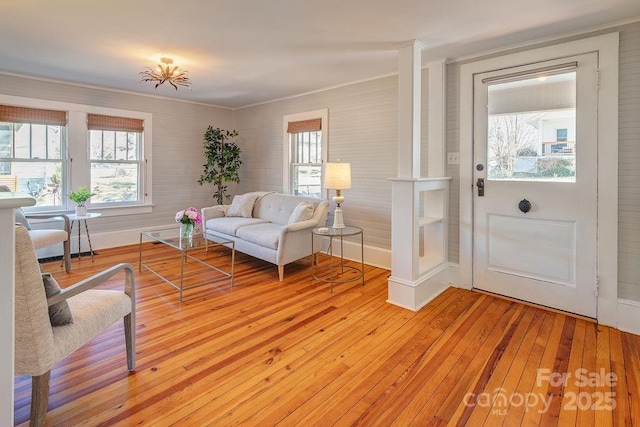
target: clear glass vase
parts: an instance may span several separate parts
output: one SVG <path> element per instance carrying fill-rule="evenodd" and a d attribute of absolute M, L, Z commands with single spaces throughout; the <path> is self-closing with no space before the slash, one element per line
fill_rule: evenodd
<path fill-rule="evenodd" d="M 194 228 L 194 224 L 190 224 L 180 223 L 180 238 L 184 243 L 191 244 L 193 236 Z"/>

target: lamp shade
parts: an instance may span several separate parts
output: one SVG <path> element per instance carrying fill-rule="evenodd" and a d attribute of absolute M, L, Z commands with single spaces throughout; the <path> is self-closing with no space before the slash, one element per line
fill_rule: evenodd
<path fill-rule="evenodd" d="M 324 186 L 327 189 L 334 189 L 339 190 L 351 188 L 351 180 L 350 163 L 328 163 L 325 165 Z"/>

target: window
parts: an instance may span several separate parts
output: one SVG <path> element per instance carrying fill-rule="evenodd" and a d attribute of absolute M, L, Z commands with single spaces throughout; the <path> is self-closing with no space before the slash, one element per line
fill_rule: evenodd
<path fill-rule="evenodd" d="M 142 201 L 142 191 L 141 179 L 143 167 L 141 154 L 142 146 L 142 133 L 144 129 L 143 120 L 108 116 L 103 115 L 89 114 L 87 118 L 89 138 L 90 190 L 97 194 L 91 198 L 92 205 L 134 202 Z"/>
<path fill-rule="evenodd" d="M 560 129 L 556 129 L 556 141 L 560 142 L 564 142 L 567 141 L 568 130 L 567 128 L 564 128 Z"/>
<path fill-rule="evenodd" d="M 284 117 L 285 123 L 286 147 L 288 152 L 286 158 L 289 159 L 287 181 L 289 193 L 304 196 L 321 198 L 323 193 L 322 182 L 323 164 L 326 157 L 326 110 Z"/>
<path fill-rule="evenodd" d="M 65 205 L 62 196 L 66 173 L 67 158 L 66 153 L 66 132 L 67 116 L 65 111 L 49 110 L 0 105 L 0 174 L 7 178 L 12 177 L 17 184 L 17 191 L 29 194 L 36 199 L 36 206 L 48 209 L 60 208 Z"/>
<path fill-rule="evenodd" d="M 51 212 L 71 211 L 76 206 L 68 197 L 69 192 L 83 186 L 98 194 L 89 199 L 90 208 L 107 216 L 127 214 L 147 213 L 152 211 L 152 115 L 148 113 L 46 100 L 18 97 L 0 94 L 0 184 L 16 185 L 18 191 L 32 195 L 36 200 L 36 206 L 24 208 L 30 212 L 44 211 Z"/>
<path fill-rule="evenodd" d="M 502 180 L 576 182 L 576 168 L 575 141 L 568 141 L 575 135 L 576 121 L 576 71 L 571 71 L 554 74 L 542 79 L 535 75 L 525 75 L 521 78 L 490 82 L 488 89 L 488 104 L 489 112 L 487 124 L 487 179 L 492 180 Z M 564 108 L 558 108 L 561 96 Z"/>

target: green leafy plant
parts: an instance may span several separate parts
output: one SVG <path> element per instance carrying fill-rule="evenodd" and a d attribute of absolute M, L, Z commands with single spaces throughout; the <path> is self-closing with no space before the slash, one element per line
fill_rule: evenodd
<path fill-rule="evenodd" d="M 69 194 L 69 198 L 75 202 L 79 206 L 84 206 L 87 201 L 93 196 L 97 193 L 93 193 L 87 190 L 87 188 L 81 185 L 76 191 L 73 191 Z"/>
<path fill-rule="evenodd" d="M 230 196 L 226 194 L 227 190 L 226 182 L 240 183 L 238 171 L 243 162 L 240 158 L 241 150 L 235 143 L 229 140 L 238 136 L 236 129 L 231 131 L 209 126 L 204 135 L 204 141 L 203 143 L 205 150 L 204 156 L 207 162 L 203 165 L 204 171 L 198 181 L 201 186 L 205 183 L 213 183 L 216 187 L 213 197 L 219 205 L 224 203 L 225 198 L 229 200 Z"/>

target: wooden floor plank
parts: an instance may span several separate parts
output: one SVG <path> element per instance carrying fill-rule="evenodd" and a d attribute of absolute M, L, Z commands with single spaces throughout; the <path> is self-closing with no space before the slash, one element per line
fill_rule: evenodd
<path fill-rule="evenodd" d="M 640 341 L 637 337 L 630 334 L 622 333 L 622 341 L 625 363 L 624 375 L 626 376 L 628 404 L 630 409 L 632 425 L 640 425 Z M 624 398 L 617 395 L 619 399 Z M 618 376 L 623 374 L 618 372 Z"/>
<path fill-rule="evenodd" d="M 625 358 L 622 341 L 622 335 L 620 331 L 615 329 L 611 329 L 610 334 L 611 360 L 611 373 L 616 376 L 611 380 L 613 381 L 612 394 L 612 398 L 617 407 L 613 414 L 613 424 L 617 426 L 623 426 L 632 425 L 631 409 L 628 400 L 628 388 L 626 380 L 626 375 L 621 375 L 625 370 Z"/>
<path fill-rule="evenodd" d="M 531 396 L 531 400 L 542 398 L 544 395 L 535 394 L 539 381 L 539 371 L 544 354 L 548 346 L 548 342 L 553 339 L 551 333 L 556 316 L 553 312 L 538 310 L 542 316 L 540 327 L 529 335 L 531 349 L 527 355 L 525 351 L 518 356 L 526 358 L 521 376 L 513 392 L 517 396 Z M 521 404 L 517 405 L 509 403 L 506 415 L 502 416 L 503 419 L 500 425 L 511 426 L 526 425 L 525 421 L 523 420 L 528 412 L 542 409 L 543 407 L 537 405 Z M 498 423 L 501 414 L 492 414 L 493 416 L 487 417 L 489 421 Z M 510 364 L 510 360 L 505 360 L 505 364 Z M 538 391 L 543 389 L 541 385 Z M 514 356 L 513 363 L 516 363 Z"/>
<path fill-rule="evenodd" d="M 331 294 L 328 284 L 311 279 L 308 259 L 286 266 L 285 281 L 280 283 L 275 266 L 238 253 L 233 287 L 223 281 L 209 283 L 211 272 L 190 262 L 187 278 L 191 283 L 204 281 L 208 284 L 185 291 L 180 303 L 177 291 L 147 271 L 137 272 L 138 245 L 101 250 L 94 259 L 73 260 L 72 273 L 66 274 L 57 261 L 43 265 L 65 287 L 122 261 L 136 266 L 137 292 L 137 367 L 134 373 L 127 372 L 122 324 L 115 324 L 53 368 L 47 426 L 146 425 L 160 426 L 243 425 L 279 426 L 378 425 L 594 425 L 601 423 L 621 425 L 640 424 L 640 337 L 557 313 L 471 291 L 449 288 L 417 313 L 386 303 L 389 271 L 366 265 L 364 288 L 357 282 L 337 285 Z M 587 373 L 609 370 L 619 378 L 614 385 L 579 386 L 577 392 L 593 397 L 608 390 L 615 394 L 616 408 L 606 412 L 565 408 L 566 398 L 576 392 L 577 382 L 559 386 L 539 377 L 541 370 L 570 374 L 581 368 Z M 492 392 L 502 387 L 507 395 L 538 394 L 553 403 L 546 413 L 537 412 L 544 406 L 532 408 L 512 404 L 505 415 L 498 405 L 467 407 L 464 398 L 470 393 Z M 29 417 L 30 379 L 23 376 L 15 378 L 15 425 L 25 425 Z M 224 269 L 230 267 L 228 248 L 216 248 L 198 255 Z M 164 246 L 145 242 L 145 248 L 159 257 L 177 254 Z M 177 278 L 177 263 L 166 262 L 167 274 Z M 120 279 L 113 279 L 104 287 L 119 288 Z"/>
<path fill-rule="evenodd" d="M 547 335 L 543 335 L 545 331 L 541 329 L 541 332 L 536 339 L 536 343 L 541 343 L 544 350 L 538 366 L 535 372 L 533 386 L 529 393 L 539 397 L 536 406 L 527 407 L 520 425 L 533 426 L 541 424 L 541 415 L 547 410 L 545 405 L 554 397 L 550 388 L 551 386 L 549 380 L 540 380 L 540 370 L 544 370 L 550 374 L 554 372 L 553 368 L 560 343 L 562 337 L 563 329 L 567 317 L 557 313 L 553 318 L 553 323 Z M 519 406 L 524 408 L 524 405 Z"/>

